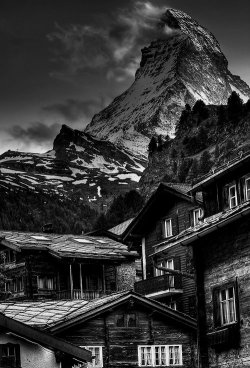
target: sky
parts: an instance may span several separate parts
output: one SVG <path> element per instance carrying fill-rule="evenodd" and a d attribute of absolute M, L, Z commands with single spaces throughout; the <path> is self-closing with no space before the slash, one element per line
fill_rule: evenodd
<path fill-rule="evenodd" d="M 106 106 L 118 95 L 130 86 L 134 79 L 134 74 L 140 60 L 140 49 L 149 44 L 153 37 L 152 26 L 166 8 L 173 8 L 183 10 L 213 33 L 219 42 L 222 50 L 229 62 L 229 70 L 238 75 L 250 85 L 250 24 L 249 20 L 250 8 L 249 0 L 163 0 L 37 0 L 0 0 L 0 154 L 8 149 L 33 152 L 44 152 L 52 148 L 54 138 L 59 132 L 62 124 L 67 124 L 73 128 L 82 130 L 91 120 L 92 116 Z"/>

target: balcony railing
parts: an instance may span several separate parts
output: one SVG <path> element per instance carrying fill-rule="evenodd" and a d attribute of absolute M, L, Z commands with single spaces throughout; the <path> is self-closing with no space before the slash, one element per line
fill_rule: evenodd
<path fill-rule="evenodd" d="M 159 297 L 164 295 L 178 293 L 178 292 L 182 292 L 182 280 L 181 275 L 174 275 L 167 274 L 159 276 L 150 278 L 138 282 L 136 282 L 134 287 L 136 292 L 141 294 L 144 295 L 155 297 Z"/>
<path fill-rule="evenodd" d="M 72 291 L 70 290 L 65 290 L 57 292 L 57 299 L 81 299 L 90 300 L 98 298 L 107 294 L 109 293 L 99 290 L 84 290 L 82 293 L 80 289 L 73 289 Z"/>

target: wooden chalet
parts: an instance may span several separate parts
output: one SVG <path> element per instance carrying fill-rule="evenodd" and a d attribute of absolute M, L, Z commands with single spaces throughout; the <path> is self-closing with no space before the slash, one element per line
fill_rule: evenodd
<path fill-rule="evenodd" d="M 135 291 L 150 298 L 156 299 L 166 304 L 170 307 L 186 313 L 195 316 L 195 289 L 194 278 L 191 260 L 192 256 L 189 250 L 178 245 L 165 247 L 164 245 L 171 239 L 176 236 L 184 230 L 195 225 L 199 220 L 202 215 L 202 205 L 201 196 L 192 197 L 188 192 L 192 187 L 182 184 L 170 184 L 162 183 L 150 198 L 136 218 L 128 225 L 123 236 L 123 241 L 132 244 L 132 249 L 136 249 L 140 252 L 142 259 L 142 280 L 135 283 Z M 160 247 L 164 248 L 162 252 L 157 252 Z"/>
<path fill-rule="evenodd" d="M 40 368 L 70 368 L 74 365 L 79 363 L 83 364 L 87 362 L 91 361 L 92 355 L 88 350 L 77 347 L 77 346 L 56 337 L 46 332 L 34 328 L 12 318 L 8 317 L 4 314 L 0 312 L 0 367 L 3 368 L 35 368 L 33 367 Z"/>
<path fill-rule="evenodd" d="M 196 368 L 196 320 L 180 312 L 173 310 L 158 302 L 144 297 L 131 291 L 124 291 L 90 301 L 80 300 L 62 300 L 27 302 L 14 301 L 14 302 L 7 301 L 0 303 L 0 309 L 6 316 L 14 318 L 18 321 L 22 320 L 26 324 L 31 325 L 58 338 L 62 338 L 74 345 L 84 347 L 92 353 L 93 358 L 92 363 L 88 363 L 88 368 L 131 367 L 174 367 Z"/>
<path fill-rule="evenodd" d="M 86 236 L 62 235 L 38 233 L 24 233 L 9 231 L 0 231 L 1 271 L 6 279 L 1 293 L 2 299 L 9 298 L 35 299 L 42 298 L 65 299 L 93 299 L 117 291 L 133 288 L 136 276 L 135 260 L 138 254 L 134 251 L 129 251 L 127 246 L 110 238 L 98 236 Z"/>
<path fill-rule="evenodd" d="M 212 175 L 208 176 L 194 186 L 191 191 L 194 196 L 197 191 L 202 191 L 204 198 L 204 219 L 192 229 L 188 229 L 172 239 L 169 244 L 161 247 L 158 251 L 163 251 L 166 246 L 192 246 L 196 276 L 197 288 L 199 349 L 200 353 L 199 361 L 202 368 L 213 367 L 250 367 L 250 352 L 249 347 L 250 341 L 249 318 L 250 281 L 250 155 L 248 154 L 231 162 L 215 170 Z"/>

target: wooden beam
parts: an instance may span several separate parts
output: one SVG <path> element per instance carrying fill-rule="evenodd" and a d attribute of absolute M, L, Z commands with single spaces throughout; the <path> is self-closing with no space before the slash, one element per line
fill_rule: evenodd
<path fill-rule="evenodd" d="M 82 265 L 80 262 L 79 266 L 80 280 L 80 286 L 81 298 L 83 298 L 83 290 L 82 275 Z"/>
<path fill-rule="evenodd" d="M 177 275 L 180 275 L 187 278 L 194 279 L 195 279 L 195 275 L 194 274 L 186 273 L 188 272 L 183 272 L 181 271 L 168 268 L 155 265 L 154 267 L 158 269 L 166 272 L 169 273 Z"/>
<path fill-rule="evenodd" d="M 82 361 L 92 361 L 92 354 L 87 350 L 76 346 L 61 339 L 54 337 L 49 334 L 26 325 L 25 324 L 8 317 L 1 313 L 0 314 L 0 326 L 7 330 L 16 334 L 17 335 L 30 340 L 41 345 L 49 348 L 56 351 L 60 351 L 66 354 L 76 358 Z"/>
<path fill-rule="evenodd" d="M 142 240 L 142 266 L 143 280 L 147 279 L 146 278 L 146 250 L 145 237 L 143 237 Z"/>
<path fill-rule="evenodd" d="M 71 262 L 69 266 L 70 278 L 70 285 L 71 295 L 71 299 L 73 299 L 73 287 L 74 289 L 73 280 L 72 270 L 72 266 Z"/>

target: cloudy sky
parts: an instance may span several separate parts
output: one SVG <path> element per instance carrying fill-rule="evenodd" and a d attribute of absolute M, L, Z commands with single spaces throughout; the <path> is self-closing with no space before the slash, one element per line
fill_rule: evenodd
<path fill-rule="evenodd" d="M 200 23 L 214 33 L 229 61 L 229 67 L 232 72 L 239 75 L 250 85 L 250 46 L 249 42 L 250 28 L 249 16 L 250 12 L 250 0 L 240 0 L 163 0 L 139 1 L 133 0 L 0 0 L 0 7 L 0 153 L 8 149 L 17 149 L 25 151 L 43 152 L 51 148 L 55 137 L 64 122 L 74 128 L 83 129 L 94 114 L 99 111 L 132 83 L 137 65 L 140 59 L 140 49 L 149 43 L 154 35 L 153 26 L 164 8 L 175 8 L 185 11 Z"/>

